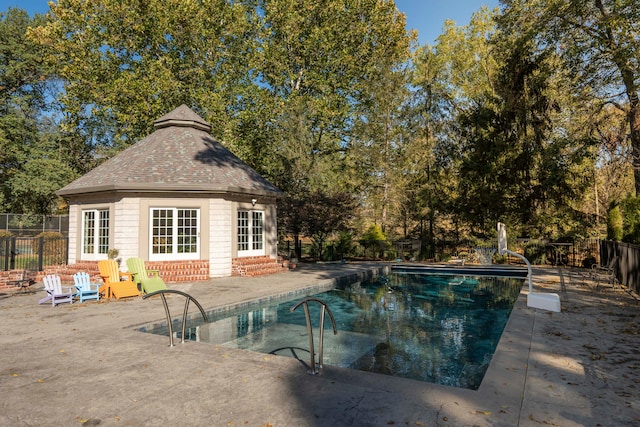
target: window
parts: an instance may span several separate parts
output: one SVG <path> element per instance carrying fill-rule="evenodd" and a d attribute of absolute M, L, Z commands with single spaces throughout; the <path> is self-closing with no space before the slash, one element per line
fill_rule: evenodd
<path fill-rule="evenodd" d="M 82 259 L 87 260 L 102 259 L 106 259 L 109 248 L 109 209 L 95 209 L 93 210 L 83 210 L 82 215 L 83 220 L 82 229 L 83 242 L 82 245 Z"/>
<path fill-rule="evenodd" d="M 248 211 L 240 210 L 238 213 L 237 227 L 238 251 L 238 256 L 249 256 L 264 255 L 264 212 L 260 211 Z"/>
<path fill-rule="evenodd" d="M 173 260 L 186 259 L 199 259 L 199 219 L 200 213 L 199 209 L 169 208 L 151 208 L 151 242 L 150 259 L 155 260 L 169 259 Z"/>

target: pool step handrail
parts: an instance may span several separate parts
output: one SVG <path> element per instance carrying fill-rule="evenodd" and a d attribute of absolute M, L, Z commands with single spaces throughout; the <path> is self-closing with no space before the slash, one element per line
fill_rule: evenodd
<path fill-rule="evenodd" d="M 308 336 L 309 336 L 310 356 L 310 369 L 309 374 L 316 375 L 319 373 L 318 368 L 323 369 L 323 342 L 324 328 L 325 312 L 328 313 L 333 329 L 334 335 L 337 335 L 337 329 L 334 317 L 331 311 L 325 302 L 317 298 L 312 297 L 308 297 L 291 307 L 290 311 L 294 312 L 299 306 L 303 305 L 306 320 Z M 316 302 L 321 305 L 319 335 L 319 342 L 318 363 L 316 366 L 315 357 L 313 333 L 308 304 L 310 302 Z"/>
<path fill-rule="evenodd" d="M 187 314 L 190 301 L 193 301 L 199 309 L 202 316 L 203 316 L 205 323 L 209 323 L 208 318 L 204 310 L 198 301 L 190 295 L 181 291 L 169 289 L 162 289 L 142 296 L 143 300 L 160 294 L 164 307 L 168 326 L 170 342 L 169 347 L 174 347 L 172 321 L 170 311 L 167 303 L 165 294 L 169 293 L 181 295 L 185 297 L 185 304 L 183 312 L 181 332 L 181 343 L 185 344 L 185 337 Z"/>
<path fill-rule="evenodd" d="M 498 222 L 497 224 L 498 236 L 498 253 L 501 255 L 508 254 L 518 258 L 524 261 L 528 270 L 529 293 L 527 297 L 527 306 L 529 307 L 542 309 L 555 312 L 561 312 L 561 307 L 560 298 L 558 294 L 552 293 L 534 293 L 532 281 L 532 268 L 530 263 L 526 257 L 517 253 L 507 249 L 507 243 L 506 228 L 505 224 Z"/>

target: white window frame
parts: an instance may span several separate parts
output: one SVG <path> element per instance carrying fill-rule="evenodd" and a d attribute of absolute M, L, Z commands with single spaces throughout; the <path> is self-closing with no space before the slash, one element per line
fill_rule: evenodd
<path fill-rule="evenodd" d="M 103 260 L 108 258 L 108 253 L 110 246 L 109 230 L 110 224 L 110 213 L 108 208 L 101 208 L 99 209 L 83 209 L 81 213 L 82 228 L 81 237 L 82 235 L 81 246 L 81 260 Z"/>
<path fill-rule="evenodd" d="M 186 207 L 154 207 L 149 209 L 149 261 L 177 260 L 195 260 L 200 259 L 200 246 L 201 218 L 200 208 Z M 186 243 L 182 240 L 186 235 L 179 233 L 181 229 L 191 229 L 191 233 L 185 237 L 195 238 L 195 242 L 184 244 Z M 155 214 L 165 213 L 166 214 L 167 221 L 163 224 L 157 223 Z M 157 238 L 165 237 L 170 240 L 163 245 L 156 245 Z M 196 216 L 182 217 L 178 216 L 186 211 Z M 181 249 L 185 246 L 191 246 L 192 251 L 186 253 Z M 156 252 L 163 247 L 166 251 L 161 253 Z M 186 224 L 184 222 L 195 221 L 195 224 Z"/>
<path fill-rule="evenodd" d="M 251 210 L 241 209 L 237 211 L 236 237 L 237 235 L 237 249 L 238 257 L 261 256 L 265 255 L 266 251 L 265 244 L 265 233 L 264 229 L 265 221 L 265 213 L 261 210 Z"/>

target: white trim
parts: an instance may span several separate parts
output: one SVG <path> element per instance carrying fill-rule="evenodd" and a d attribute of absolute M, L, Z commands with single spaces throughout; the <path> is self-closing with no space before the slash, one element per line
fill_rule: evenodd
<path fill-rule="evenodd" d="M 81 227 L 80 244 L 81 260 L 85 261 L 106 260 L 108 257 L 108 251 L 110 248 L 110 229 L 112 220 L 109 207 L 104 208 L 82 209 L 80 215 Z M 93 236 L 87 236 L 87 231 L 85 219 L 89 213 L 93 213 L 92 224 Z M 85 252 L 86 247 L 85 238 L 93 238 L 91 245 L 94 251 L 90 252 Z M 102 227 L 102 222 L 105 218 L 107 222 L 106 227 Z M 100 242 L 106 238 L 106 246 Z M 106 236 L 99 231 L 106 230 Z M 106 212 L 106 218 L 101 216 Z M 101 247 L 105 252 L 100 252 Z"/>
<path fill-rule="evenodd" d="M 266 254 L 265 233 L 265 214 L 263 210 L 256 210 L 238 209 L 237 214 L 236 234 L 237 236 L 237 253 L 238 257 L 262 256 Z M 241 241 L 241 229 L 246 232 L 246 240 Z M 247 213 L 247 217 L 242 219 L 241 218 L 241 212 Z M 241 250 L 241 245 L 247 246 L 248 249 Z M 240 223 L 244 219 L 247 223 L 240 226 Z M 259 230 L 259 234 L 255 234 L 257 227 Z M 257 248 L 254 246 L 260 246 Z"/>
<path fill-rule="evenodd" d="M 151 207 L 149 210 L 149 261 L 156 261 L 191 260 L 196 260 L 200 259 L 200 255 L 201 245 L 200 241 L 201 227 L 201 211 L 200 207 Z M 178 230 L 180 226 L 179 222 L 178 211 L 185 211 L 195 211 L 195 218 L 183 218 L 183 220 L 195 219 L 196 225 L 182 224 L 183 228 L 187 228 L 195 229 L 195 247 L 195 252 L 178 252 L 180 243 Z M 167 236 L 171 238 L 171 245 L 166 245 L 167 253 L 154 253 L 154 211 L 166 211 L 171 213 L 170 218 L 170 224 L 166 224 L 162 227 L 168 232 Z"/>

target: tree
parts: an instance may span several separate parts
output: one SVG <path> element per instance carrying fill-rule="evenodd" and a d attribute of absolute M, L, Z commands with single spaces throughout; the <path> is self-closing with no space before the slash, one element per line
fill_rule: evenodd
<path fill-rule="evenodd" d="M 165 1 L 155 0 L 125 3 L 115 0 L 92 2 L 76 0 L 61 0 L 51 6 L 51 21 L 30 31 L 30 38 L 47 48 L 49 63 L 55 67 L 65 86 L 60 101 L 67 116 L 65 131 L 82 131 L 87 138 L 97 138 L 103 143 L 119 149 L 148 134 L 152 129 L 151 120 L 184 103 L 203 115 L 212 125 L 214 134 L 221 138 L 228 136 L 234 124 L 234 108 L 242 99 L 243 90 L 238 87 L 250 85 L 252 76 L 247 59 L 256 42 L 254 18 L 257 11 L 250 2 L 231 2 L 220 0 L 203 2 L 175 0 Z"/>
<path fill-rule="evenodd" d="M 633 165 L 636 193 L 640 193 L 640 102 L 638 92 L 640 81 L 640 7 L 636 0 L 595 0 L 581 1 L 559 0 L 536 2 L 521 0 L 503 0 L 504 7 L 503 12 L 505 21 L 509 21 L 511 30 L 534 33 L 539 49 L 555 48 L 575 75 L 580 76 L 575 91 L 588 86 L 602 99 L 602 105 L 609 103 L 623 110 L 627 116 L 632 152 L 631 161 Z"/>
<path fill-rule="evenodd" d="M 318 252 L 318 258 L 323 259 L 325 246 L 328 238 L 338 232 L 347 230 L 351 221 L 355 207 L 354 199 L 349 193 L 325 194 L 317 192 L 310 195 L 306 200 L 305 207 L 302 212 L 303 230 L 304 234 L 311 237 Z"/>
<path fill-rule="evenodd" d="M 430 242 L 434 240 L 436 226 L 440 224 L 443 230 L 453 224 L 456 230 L 460 224 L 459 218 L 468 219 L 463 213 L 469 206 L 460 192 L 459 181 L 465 177 L 459 172 L 465 147 L 464 141 L 468 133 L 479 127 L 476 120 L 464 120 L 476 109 L 491 109 L 496 100 L 499 69 L 494 45 L 488 40 L 495 30 L 495 12 L 483 7 L 473 15 L 469 25 L 458 28 L 453 21 L 446 21 L 444 30 L 433 47 L 426 46 L 417 50 L 413 60 L 414 65 L 412 83 L 414 90 L 411 102 L 412 118 L 410 124 L 414 137 L 413 146 L 408 152 L 420 165 L 415 171 L 423 170 L 423 174 L 416 174 L 411 178 L 418 187 L 417 198 L 414 208 L 421 222 L 426 221 L 428 229 L 421 232 L 422 242 Z M 489 167 L 483 162 L 477 166 L 487 168 L 486 173 L 490 175 Z"/>
<path fill-rule="evenodd" d="M 368 221 L 378 223 L 383 231 L 392 233 L 401 215 L 402 196 L 407 190 L 406 182 L 403 178 L 408 173 L 407 164 L 410 160 L 403 156 L 405 146 L 409 138 L 406 126 L 405 107 L 409 74 L 405 68 L 394 69 L 389 67 L 385 77 L 371 82 L 369 89 L 370 99 L 359 108 L 349 140 L 347 162 L 351 163 L 352 179 L 367 197 L 363 204 L 363 210 L 366 214 Z"/>
<path fill-rule="evenodd" d="M 621 210 L 619 204 L 614 204 L 609 207 L 609 211 L 607 217 L 607 239 L 617 241 L 621 241 L 623 237 L 623 218 Z"/>
<path fill-rule="evenodd" d="M 272 160 L 278 160 L 278 185 L 293 197 L 328 186 L 349 186 L 345 164 L 354 122 L 371 96 L 371 87 L 377 85 L 387 74 L 388 69 L 402 63 L 408 58 L 409 38 L 404 29 L 404 17 L 396 11 L 393 2 L 369 0 L 327 0 L 298 3 L 287 0 L 264 1 L 264 21 L 259 69 L 261 81 L 272 96 L 274 135 Z"/>
<path fill-rule="evenodd" d="M 47 18 L 39 15 L 30 18 L 24 10 L 10 8 L 6 13 L 0 14 L 0 209 L 17 213 L 28 213 L 47 214 L 57 208 L 54 191 L 61 187 L 72 174 L 65 161 L 65 155 L 58 150 L 55 130 L 49 126 L 49 119 L 44 115 L 47 111 L 47 93 L 51 70 L 42 62 L 43 50 L 26 37 L 27 30 L 30 26 L 43 24 Z"/>
<path fill-rule="evenodd" d="M 459 211 L 458 219 L 472 226 L 472 232 L 482 236 L 492 232 L 497 220 L 522 227 L 527 235 L 558 236 L 583 224 L 583 215 L 577 211 L 577 204 L 590 181 L 584 177 L 593 175 L 586 162 L 593 139 L 587 132 L 576 132 L 568 118 L 582 99 L 572 93 L 571 77 L 553 49 L 541 49 L 534 34 L 500 15 L 497 19 L 497 30 L 489 41 L 484 34 L 492 34 L 491 25 L 480 19 L 470 25 L 468 45 L 473 47 L 471 52 L 464 51 L 464 39 L 451 30 L 441 37 L 444 52 L 455 52 L 458 57 L 452 64 L 449 81 L 457 83 L 452 87 L 461 89 L 456 95 L 452 110 L 456 119 L 454 136 L 459 143 L 451 146 L 451 159 L 459 158 L 459 178 L 453 206 Z M 486 58 L 475 52 L 482 52 L 492 58 Z"/>
<path fill-rule="evenodd" d="M 293 198 L 289 197 L 281 201 L 279 205 L 279 219 L 280 231 L 291 234 L 294 240 L 294 248 L 297 258 L 301 258 L 301 249 L 299 238 L 302 234 L 308 236 L 313 240 L 319 256 L 322 260 L 324 248 L 328 238 L 335 233 L 348 230 L 352 218 L 356 207 L 354 198 L 349 194 L 345 192 L 332 193 L 328 192 L 317 191 L 304 196 Z"/>

